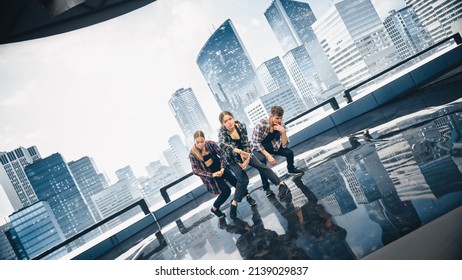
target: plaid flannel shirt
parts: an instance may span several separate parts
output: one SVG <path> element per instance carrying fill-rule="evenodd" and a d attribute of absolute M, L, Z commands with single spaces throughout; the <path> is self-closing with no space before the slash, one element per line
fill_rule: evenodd
<path fill-rule="evenodd" d="M 229 131 L 225 128 L 221 126 L 219 133 L 219 142 L 220 146 L 225 152 L 227 156 L 227 160 L 231 163 L 242 162 L 241 158 L 239 154 L 233 152 L 236 146 L 230 135 Z M 249 153 L 251 152 L 250 145 L 248 138 L 247 130 L 245 124 L 238 122 L 240 121 L 235 121 L 235 127 L 241 139 L 242 145 L 244 151 Z"/>
<path fill-rule="evenodd" d="M 190 151 L 189 157 L 192 169 L 192 173 L 200 177 L 203 183 L 207 190 L 213 194 L 220 194 L 222 190 L 220 190 L 217 182 L 213 176 L 213 174 L 207 166 L 206 166 L 204 161 L 199 159 Z M 220 164 L 222 168 L 226 168 L 227 166 L 226 156 L 222 149 L 218 145 L 218 144 L 213 141 L 208 141 L 208 139 L 205 143 L 205 149 L 208 153 L 217 155 L 220 160 Z"/>
<path fill-rule="evenodd" d="M 253 130 L 251 142 L 252 142 L 252 150 L 260 151 L 264 150 L 264 148 L 262 144 L 262 142 L 267 136 L 270 130 L 270 124 L 268 119 L 261 119 L 256 125 Z M 285 145 L 282 145 L 282 138 L 280 134 L 279 133 L 279 137 L 276 138 L 271 141 L 274 151 L 278 151 L 281 146 L 284 148 L 288 146 L 289 141 L 289 139 Z M 287 131 L 287 129 L 284 123 L 282 123 L 282 125 Z"/>

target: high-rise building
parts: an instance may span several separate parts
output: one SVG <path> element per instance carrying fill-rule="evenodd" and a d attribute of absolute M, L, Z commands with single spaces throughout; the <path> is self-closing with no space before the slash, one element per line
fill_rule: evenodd
<path fill-rule="evenodd" d="M 275 106 L 279 106 L 283 107 L 284 111 L 284 120 L 289 120 L 304 112 L 306 109 L 305 105 L 295 91 L 291 86 L 287 85 L 276 90 L 261 97 L 261 101 L 265 108 L 268 113 L 271 111 L 271 107 Z"/>
<path fill-rule="evenodd" d="M 313 29 L 343 86 L 347 88 L 351 87 L 372 76 L 396 64 L 400 59 L 398 52 L 376 11 L 370 0 L 345 0 L 335 4 L 320 18 L 312 25 Z"/>
<path fill-rule="evenodd" d="M 194 132 L 199 130 L 203 131 L 206 135 L 210 135 L 212 133 L 212 129 L 206 117 L 204 112 L 197 99 L 192 89 L 190 88 L 185 89 L 181 88 L 175 92 L 172 96 L 169 101 L 169 106 L 177 121 L 181 129 L 188 144 L 193 144 L 193 136 Z"/>
<path fill-rule="evenodd" d="M 92 158 L 86 156 L 76 161 L 72 161 L 68 163 L 68 165 L 79 187 L 81 192 L 93 215 L 96 221 L 100 221 L 102 219 L 99 215 L 95 205 L 91 199 L 91 196 L 99 192 L 108 187 L 108 183 L 104 175 L 99 172 Z"/>
<path fill-rule="evenodd" d="M 25 168 L 25 172 L 37 196 L 40 201 L 47 201 L 51 208 L 65 237 L 68 238 L 93 225 L 95 221 L 90 211 L 68 166 L 59 152 L 45 158 L 36 161 Z M 76 243 L 85 242 L 85 240 L 81 240 Z"/>
<path fill-rule="evenodd" d="M 65 237 L 53 211 L 47 201 L 40 201 L 32 205 L 24 208 L 10 215 L 12 227 L 10 231 L 12 238 L 14 239 L 13 243 L 22 259 L 31 259 L 42 253 L 65 240 Z M 64 246 L 47 257 L 56 257 L 65 255 L 68 252 Z"/>
<path fill-rule="evenodd" d="M 308 3 L 290 0 L 274 0 L 264 14 L 276 37 L 285 53 L 286 53 L 304 44 L 309 55 L 314 67 L 312 75 L 318 76 L 322 86 L 323 91 L 333 90 L 339 86 L 340 82 L 321 45 L 312 28 L 312 24 L 316 22 L 317 19 Z"/>
<path fill-rule="evenodd" d="M 258 99 L 246 107 L 244 109 L 250 121 L 247 125 L 247 129 L 249 133 L 253 130 L 254 125 L 261 119 L 268 118 L 269 116 L 268 112 L 263 103 L 261 99 Z"/>
<path fill-rule="evenodd" d="M 283 57 L 283 59 L 297 87 L 298 91 L 302 97 L 304 102 L 309 109 L 317 105 L 322 97 L 323 89 L 321 85 L 322 82 L 317 74 L 316 69 L 305 45 L 301 45 L 293 49 L 286 53 Z"/>
<path fill-rule="evenodd" d="M 305 104 L 290 79 L 290 78 L 279 57 L 276 57 L 266 61 L 257 69 L 259 77 L 262 81 L 267 93 L 261 97 L 262 102 L 268 113 L 272 106 L 278 105 L 283 107 L 285 111 L 284 116 L 287 119 L 292 118 L 304 112 L 308 108 Z"/>
<path fill-rule="evenodd" d="M 39 201 L 24 171 L 25 166 L 26 166 L 41 158 L 37 148 L 33 146 L 28 148 L 19 147 L 13 151 L 7 152 L 0 152 L 0 185 L 3 186 L 5 192 L 12 206 L 15 211 Z"/>
<path fill-rule="evenodd" d="M 134 186 L 129 178 L 121 179 L 121 180 L 98 193 L 92 196 L 92 200 L 93 200 L 98 210 L 100 216 L 104 219 L 117 212 L 132 204 L 138 200 L 142 198 L 140 190 L 135 186 Z M 130 210 L 108 222 L 107 224 L 109 228 L 111 228 L 132 217 L 139 210 L 135 208 L 135 209 Z"/>
<path fill-rule="evenodd" d="M 159 173 L 159 169 L 161 168 L 162 164 L 160 160 L 156 160 L 158 161 L 151 162 L 147 167 L 146 165 L 146 170 L 150 178 L 154 177 L 155 176 Z"/>
<path fill-rule="evenodd" d="M 115 173 L 118 179 L 118 181 L 128 180 L 130 183 L 136 186 L 140 184 L 139 183 L 138 180 L 130 166 L 126 166 L 122 168 L 117 170 Z"/>
<path fill-rule="evenodd" d="M 3 225 L 0 225 L 0 260 L 14 260 L 18 259 L 14 249 L 11 245 L 8 238 L 7 237 L 7 231 L 8 231 L 12 228 L 11 222 L 10 222 Z"/>
<path fill-rule="evenodd" d="M 227 110 L 233 112 L 236 119 L 245 122 L 249 121 L 243 109 L 257 99 L 261 94 L 263 90 L 257 76 L 255 68 L 242 42 L 237 33 L 232 21 L 228 19 L 211 35 L 199 53 L 196 61 L 211 91 L 221 110 Z"/>
<path fill-rule="evenodd" d="M 178 135 L 174 135 L 169 138 L 168 142 L 172 151 L 174 158 L 175 156 L 175 162 L 180 165 L 175 167 L 183 173 L 188 173 L 190 169 L 189 152 L 189 151 L 181 139 Z M 193 135 L 191 135 L 191 138 L 193 138 Z"/>
<path fill-rule="evenodd" d="M 454 23 L 462 18 L 462 2 L 453 0 L 405 0 L 406 5 L 411 7 L 414 10 L 423 26 L 425 28 L 430 32 L 434 42 L 438 42 L 452 35 L 455 30 L 451 28 Z"/>
<path fill-rule="evenodd" d="M 397 11 L 393 10 L 389 13 L 389 16 L 384 20 L 384 24 L 392 40 L 396 47 L 401 58 L 404 59 L 418 53 L 434 44 L 430 34 L 420 23 L 414 11 L 408 6 Z"/>

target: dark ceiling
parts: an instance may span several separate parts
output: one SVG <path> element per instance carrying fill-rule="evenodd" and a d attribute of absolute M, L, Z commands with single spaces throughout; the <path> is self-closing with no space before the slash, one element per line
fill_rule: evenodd
<path fill-rule="evenodd" d="M 124 14 L 144 6 L 156 0 L 53 0 L 0 0 L 0 44 L 4 44 L 40 38 L 61 33 L 70 31 L 95 24 Z M 56 10 L 56 7 L 63 9 L 63 2 L 78 4 L 63 12 Z"/>

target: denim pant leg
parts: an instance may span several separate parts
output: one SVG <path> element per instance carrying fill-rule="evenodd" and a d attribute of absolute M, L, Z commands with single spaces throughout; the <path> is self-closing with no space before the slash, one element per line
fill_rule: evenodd
<path fill-rule="evenodd" d="M 214 201 L 213 206 L 218 209 L 222 206 L 223 203 L 227 200 L 230 195 L 231 191 L 230 187 L 229 187 L 223 178 L 215 178 L 221 191 L 216 200 Z"/>
<path fill-rule="evenodd" d="M 287 162 L 287 169 L 290 170 L 294 169 L 295 168 L 294 163 L 294 155 L 293 151 L 289 148 L 282 148 L 282 147 L 277 151 L 273 151 L 275 150 L 269 151 L 272 154 L 279 155 L 285 157 Z"/>
<path fill-rule="evenodd" d="M 247 173 L 236 163 L 229 165 L 229 167 L 234 174 L 234 175 L 237 180 L 235 187 L 235 191 L 233 199 L 240 203 L 244 197 L 248 194 L 248 192 L 247 188 L 249 183 L 249 179 Z"/>
<path fill-rule="evenodd" d="M 262 154 L 260 155 L 264 157 L 264 156 L 261 152 L 255 151 L 254 150 L 254 154 L 251 157 L 249 164 L 251 166 L 257 169 L 259 172 L 262 179 L 263 188 L 265 190 L 270 187 L 267 180 L 269 179 L 273 184 L 278 185 L 282 182 L 281 180 L 274 172 L 270 167 L 265 164 L 262 163 L 257 157 L 257 153 Z M 264 182 L 263 180 L 264 178 L 265 180 Z"/>

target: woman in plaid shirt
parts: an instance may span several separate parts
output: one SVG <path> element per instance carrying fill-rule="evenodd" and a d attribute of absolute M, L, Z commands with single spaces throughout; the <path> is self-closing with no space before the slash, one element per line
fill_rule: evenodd
<path fill-rule="evenodd" d="M 241 180 L 235 176 L 229 167 L 231 167 L 226 160 L 226 156 L 222 149 L 214 141 L 206 140 L 203 131 L 196 131 L 194 134 L 194 145 L 189 155 L 191 165 L 193 174 L 199 176 L 207 190 L 213 194 L 219 195 L 213 204 L 211 212 L 221 219 L 225 218 L 225 214 L 219 209 L 232 193 L 226 181 L 236 188 L 234 196 L 230 206 L 230 216 L 233 220 L 237 218 L 237 204 L 241 201 L 244 196 L 247 196 L 247 200 L 252 207 L 257 203 L 248 194 L 247 190 L 248 180 Z"/>
<path fill-rule="evenodd" d="M 219 119 L 222 126 L 219 132 L 219 140 L 220 146 L 226 153 L 228 162 L 237 162 L 238 164 L 231 167 L 235 175 L 239 178 L 246 178 L 248 181 L 248 176 L 244 170 L 250 165 L 258 170 L 260 174 L 264 190 L 267 196 L 275 195 L 270 188 L 268 180 L 270 181 L 279 187 L 279 197 L 283 197 L 289 190 L 287 186 L 274 172 L 270 167 L 258 160 L 251 152 L 248 136 L 245 124 L 235 121 L 232 113 L 228 111 L 224 111 L 219 114 Z"/>

